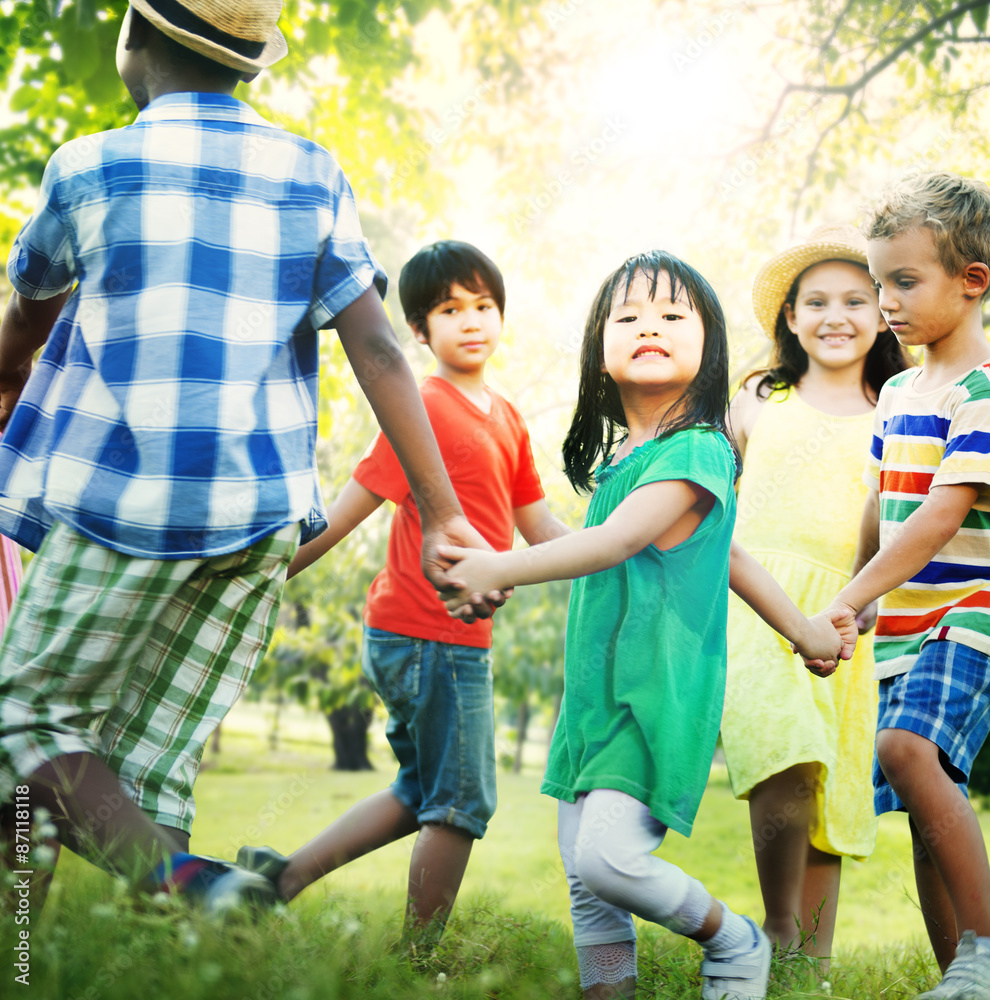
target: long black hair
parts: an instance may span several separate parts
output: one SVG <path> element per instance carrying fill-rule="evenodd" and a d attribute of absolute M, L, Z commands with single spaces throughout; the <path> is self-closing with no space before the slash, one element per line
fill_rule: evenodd
<path fill-rule="evenodd" d="M 773 339 L 773 350 L 768 367 L 752 371 L 742 381 L 743 386 L 753 378 L 759 378 L 756 390 L 757 397 L 766 398 L 772 391 L 794 387 L 808 370 L 809 359 L 797 336 L 789 329 L 784 306 L 794 309 L 801 281 L 807 271 L 826 261 L 821 261 L 802 271 L 794 280 L 777 315 Z M 885 327 L 877 336 L 865 359 L 862 382 L 864 395 L 874 404 L 883 385 L 891 376 L 915 364 L 905 352 L 890 329 Z M 857 261 L 835 258 L 841 262 L 852 264 L 868 272 L 867 268 Z"/>
<path fill-rule="evenodd" d="M 725 416 L 728 400 L 728 349 L 724 314 L 715 292 L 700 273 L 676 257 L 663 251 L 650 251 L 629 258 L 602 284 L 591 307 L 585 326 L 580 359 L 580 377 L 577 403 L 563 447 L 564 471 L 576 491 L 590 492 L 593 487 L 593 472 L 599 461 L 610 453 L 620 434 L 618 428 L 628 427 L 617 386 L 609 374 L 603 371 L 603 336 L 605 324 L 616 300 L 627 295 L 630 286 L 640 273 L 647 279 L 651 300 L 655 297 L 657 286 L 661 279 L 669 281 L 670 300 L 675 302 L 683 290 L 691 308 L 699 313 L 704 328 L 704 344 L 699 371 L 682 396 L 673 419 L 663 422 L 658 432 L 660 439 L 688 427 L 704 425 L 726 433 Z"/>

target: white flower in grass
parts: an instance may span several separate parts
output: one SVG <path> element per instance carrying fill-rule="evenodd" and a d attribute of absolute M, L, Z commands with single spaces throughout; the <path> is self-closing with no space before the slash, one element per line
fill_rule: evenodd
<path fill-rule="evenodd" d="M 57 858 L 57 853 L 53 848 L 46 844 L 42 844 L 34 848 L 32 853 L 36 864 L 40 867 L 47 868 L 53 866 Z"/>
<path fill-rule="evenodd" d="M 829 980 L 823 980 L 821 983 L 821 991 L 831 996 L 832 986 Z"/>
<path fill-rule="evenodd" d="M 47 821 L 37 826 L 37 834 L 43 839 L 52 839 L 56 837 L 58 832 L 57 827 L 52 823 Z"/>

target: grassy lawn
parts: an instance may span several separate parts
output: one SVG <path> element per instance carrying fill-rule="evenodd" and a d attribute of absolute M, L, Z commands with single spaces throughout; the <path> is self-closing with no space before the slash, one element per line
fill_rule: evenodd
<path fill-rule="evenodd" d="M 499 775 L 499 809 L 484 840 L 477 844 L 448 934 L 441 947 L 412 970 L 397 949 L 411 839 L 362 858 L 307 890 L 290 908 L 255 925 L 212 928 L 184 910 L 159 911 L 145 902 L 134 907 L 109 878 L 66 853 L 60 862 L 48 907 L 32 933 L 32 996 L 93 1000 L 139 997 L 268 998 L 427 996 L 441 990 L 449 997 L 573 997 L 578 995 L 564 880 L 556 848 L 556 802 L 539 794 L 543 745 L 533 743 L 522 773 Z M 389 784 L 394 764 L 376 732 L 373 773 L 331 772 L 323 721 L 289 711 L 278 751 L 269 750 L 265 738 L 267 708 L 244 704 L 224 727 L 222 753 L 210 756 L 197 787 L 198 810 L 192 849 L 231 858 L 243 842 L 293 850 L 359 799 Z M 830 987 L 820 986 L 801 962 L 778 970 L 770 997 L 910 997 L 932 982 L 933 970 L 914 893 L 906 817 L 883 818 L 877 849 L 869 863 L 845 863 Z M 745 804 L 732 799 L 724 769 L 716 764 L 692 838 L 670 834 L 661 851 L 737 910 L 762 918 Z M 697 997 L 698 948 L 661 930 L 643 925 L 640 943 L 640 997 Z M 0 967 L 3 994 L 14 973 Z M 9 957 L 7 936 L 0 945 Z"/>

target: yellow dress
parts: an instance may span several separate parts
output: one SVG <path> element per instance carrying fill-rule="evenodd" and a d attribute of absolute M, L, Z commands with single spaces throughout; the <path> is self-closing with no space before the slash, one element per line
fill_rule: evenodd
<path fill-rule="evenodd" d="M 871 771 L 877 711 L 877 684 L 873 679 L 872 634 L 860 637 L 853 660 L 841 662 L 832 677 L 818 678 L 810 673 L 784 640 L 730 593 L 727 685 L 721 732 L 733 794 L 746 800 L 754 785 L 796 764 L 818 761 L 817 817 L 810 843 L 823 852 L 864 858 L 872 852 L 876 832 Z M 743 472 L 739 482 L 735 539 L 764 565 L 804 614 L 820 612 L 850 578 L 867 489 L 861 479 L 871 437 L 873 413 L 837 418 L 808 406 L 793 389 L 771 393 L 748 438 Z M 797 796 L 813 794 L 811 789 L 797 789 Z"/>

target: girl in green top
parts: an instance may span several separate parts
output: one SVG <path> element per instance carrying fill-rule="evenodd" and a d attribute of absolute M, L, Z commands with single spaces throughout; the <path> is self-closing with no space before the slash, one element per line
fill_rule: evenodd
<path fill-rule="evenodd" d="M 578 403 L 564 447 L 565 469 L 575 489 L 594 490 L 584 529 L 525 550 L 497 553 L 448 548 L 442 553 L 458 563 L 449 573 L 462 587 L 445 595 L 451 612 L 471 597 L 520 584 L 574 577 L 567 623 L 564 697 L 542 790 L 559 799 L 558 837 L 569 888 L 582 987 L 587 998 L 634 996 L 636 967 L 633 913 L 703 943 L 703 998 L 763 998 L 771 959 L 769 941 L 753 922 L 732 912 L 683 871 L 653 855 L 670 827 L 688 836 L 705 786 L 719 727 L 725 683 L 725 638 L 736 459 L 724 429 L 728 384 L 725 324 L 720 304 L 705 278 L 669 253 L 651 252 L 631 258 L 605 281 L 592 307 L 584 335 Z M 733 585 L 810 659 L 835 660 L 843 642 L 827 620 L 809 621 L 799 614 L 757 564 L 742 552 L 733 552 Z"/>

